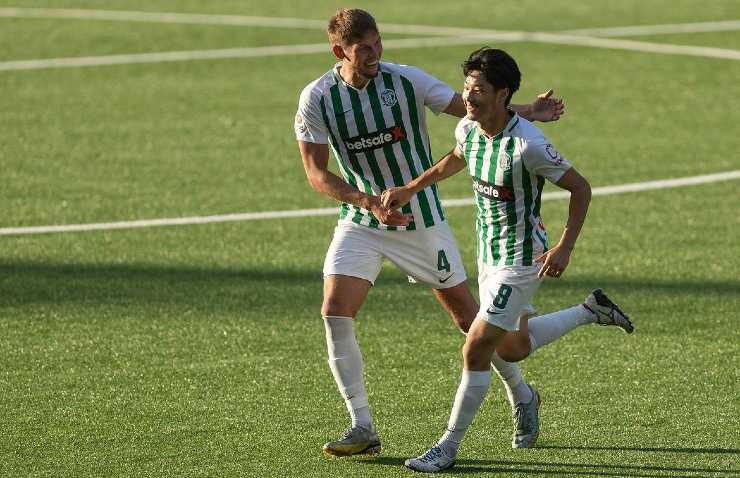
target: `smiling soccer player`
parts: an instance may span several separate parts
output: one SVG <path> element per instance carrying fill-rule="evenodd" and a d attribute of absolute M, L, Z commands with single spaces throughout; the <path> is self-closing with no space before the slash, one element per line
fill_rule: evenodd
<path fill-rule="evenodd" d="M 567 267 L 587 213 L 591 193 L 589 184 L 554 147 L 538 128 L 509 109 L 510 100 L 519 87 L 521 75 L 515 60 L 502 50 L 483 48 L 472 53 L 462 67 L 465 78 L 463 96 L 467 117 L 460 121 L 455 132 L 457 145 L 449 154 L 406 186 L 385 191 L 381 200 L 387 208 L 402 207 L 415 193 L 466 168 L 470 174 L 477 203 L 478 259 L 480 294 L 480 309 L 469 331 L 463 350 L 463 375 L 455 397 L 447 431 L 435 445 L 418 457 L 406 460 L 405 465 L 417 471 L 436 472 L 453 467 L 459 446 L 486 394 L 490 383 L 490 363 L 496 349 L 506 337 L 528 326 L 529 353 L 566 334 L 578 326 L 593 323 L 618 326 L 629 334 L 634 329 L 630 320 L 600 289 L 593 291 L 582 304 L 550 314 L 529 319 L 534 309 L 529 303 L 544 276 L 559 278 Z M 548 249 L 546 233 L 540 217 L 540 200 L 545 178 L 571 193 L 568 220 L 559 243 Z M 537 439 L 539 396 L 533 389 L 533 400 L 515 408 L 514 448 L 532 446 Z"/>

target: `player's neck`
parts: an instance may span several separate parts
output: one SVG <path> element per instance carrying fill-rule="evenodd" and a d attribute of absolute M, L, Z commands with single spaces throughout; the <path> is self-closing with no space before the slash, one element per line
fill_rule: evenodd
<path fill-rule="evenodd" d="M 507 109 L 503 108 L 503 109 L 495 111 L 492 115 L 486 118 L 482 118 L 478 122 L 479 127 L 486 136 L 493 137 L 499 134 L 505 127 L 513 116 Z"/>
<path fill-rule="evenodd" d="M 346 63 L 342 63 L 339 69 L 339 74 L 343 81 L 351 86 L 356 89 L 360 90 L 364 88 L 368 83 L 371 79 L 354 70 L 351 65 L 345 62 Z"/>

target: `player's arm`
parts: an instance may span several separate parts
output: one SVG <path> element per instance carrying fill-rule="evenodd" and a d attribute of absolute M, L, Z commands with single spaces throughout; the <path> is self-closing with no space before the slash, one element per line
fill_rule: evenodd
<path fill-rule="evenodd" d="M 537 262 L 544 262 L 539 272 L 539 277 L 546 275 L 553 277 L 560 277 L 567 266 L 586 217 L 591 197 L 591 189 L 588 182 L 576 169 L 571 167 L 561 177 L 556 183 L 560 187 L 570 192 L 569 212 L 567 223 L 558 244 L 536 259 Z"/>
<path fill-rule="evenodd" d="M 462 153 L 457 146 L 432 167 L 413 180 L 401 187 L 390 188 L 381 194 L 381 200 L 384 207 L 391 209 L 397 209 L 408 203 L 415 194 L 427 187 L 451 176 L 455 174 L 466 167 L 466 162 Z"/>
<path fill-rule="evenodd" d="M 329 154 L 328 145 L 297 140 L 307 178 L 312 188 L 316 191 L 340 201 L 371 211 L 379 221 L 386 225 L 399 226 L 404 226 L 409 224 L 411 217 L 396 210 L 391 210 L 381 205 L 380 197 L 364 193 L 353 187 L 328 169 Z"/>
<path fill-rule="evenodd" d="M 510 104 L 508 108 L 530 121 L 539 121 L 543 122 L 556 121 L 565 113 L 565 107 L 562 99 L 552 96 L 554 90 L 550 89 L 538 96 L 533 103 L 523 105 L 515 104 Z M 453 116 L 463 118 L 467 113 L 461 95 L 456 92 L 444 112 Z"/>

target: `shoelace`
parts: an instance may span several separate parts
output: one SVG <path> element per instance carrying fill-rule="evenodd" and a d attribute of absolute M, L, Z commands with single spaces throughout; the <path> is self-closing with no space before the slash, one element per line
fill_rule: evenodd
<path fill-rule="evenodd" d="M 527 408 L 524 404 L 520 404 L 515 408 L 514 413 L 514 420 L 516 428 L 517 433 L 521 432 L 525 434 L 530 432 L 531 425 L 532 419 L 531 413 L 526 412 Z"/>
<path fill-rule="evenodd" d="M 348 427 L 343 433 L 343 434 L 342 438 L 345 439 L 350 438 L 353 434 L 353 430 L 357 429 L 354 427 Z"/>
<path fill-rule="evenodd" d="M 442 451 L 439 446 L 435 446 L 430 448 L 426 453 L 419 458 L 419 461 L 426 463 L 432 462 L 442 455 Z"/>

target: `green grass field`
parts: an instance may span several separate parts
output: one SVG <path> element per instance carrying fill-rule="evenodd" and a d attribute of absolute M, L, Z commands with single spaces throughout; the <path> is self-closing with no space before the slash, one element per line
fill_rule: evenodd
<path fill-rule="evenodd" d="M 408 284 L 401 272 L 388 264 L 361 311 L 356 329 L 365 356 L 367 389 L 385 452 L 374 459 L 328 459 L 319 449 L 347 426 L 347 415 L 328 368 L 321 315 L 321 265 L 337 218 L 325 216 L 124 230 L 0 236 L 0 476 L 115 476 L 384 477 L 413 476 L 402 461 L 424 450 L 443 432 L 460 375 L 462 338 L 425 286 Z M 565 278 L 544 283 L 535 303 L 545 313 L 579 302 L 592 288 L 603 286 L 633 318 L 638 330 L 628 337 L 611 328 L 583 327 L 521 362 L 526 377 L 543 395 L 542 430 L 536 450 L 510 450 L 511 419 L 501 386 L 495 382 L 466 439 L 452 474 L 500 477 L 740 478 L 740 218 L 740 180 L 593 198 L 587 223 Z M 326 53 L 235 59 L 0 72 L 0 228 L 104 222 L 325 207 L 334 205 L 307 185 L 291 128 L 300 89 L 328 69 L 333 59 Z M 737 60 L 524 42 L 501 45 L 516 57 L 524 74 L 519 103 L 550 87 L 565 98 L 569 110 L 559 123 L 539 125 L 595 187 L 740 170 L 740 64 Z M 0 16 L 0 61 L 206 49 L 320 43 L 325 38 L 319 30 Z M 361 3 L 383 22 L 536 31 L 732 20 L 740 20 L 737 1 L 607 1 L 498 2 L 488 15 L 474 2 L 383 2 Z M 0 1 L 0 6 L 95 9 L 293 17 L 324 20 L 342 3 L 334 2 L 177 1 Z M 385 50 L 385 60 L 418 65 L 459 89 L 462 82 L 459 64 L 475 46 Z M 740 30 L 717 32 L 624 36 L 625 40 L 731 49 L 740 49 Z M 447 209 L 471 279 L 475 277 L 473 207 Z M 455 119 L 429 114 L 434 155 L 452 146 Z M 543 213 L 552 237 L 558 237 L 567 213 L 567 200 L 544 202 Z M 443 199 L 470 197 L 470 180 L 460 175 L 441 185 Z"/>

